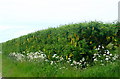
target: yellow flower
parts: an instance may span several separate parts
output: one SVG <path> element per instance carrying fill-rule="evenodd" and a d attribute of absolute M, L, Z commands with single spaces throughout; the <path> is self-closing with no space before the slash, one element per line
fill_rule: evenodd
<path fill-rule="evenodd" d="M 115 42 L 118 40 L 114 39 Z"/>
<path fill-rule="evenodd" d="M 75 32 L 74 34 L 75 38 L 77 35 Z"/>
<path fill-rule="evenodd" d="M 76 40 L 79 40 L 79 37 L 77 35 Z"/>
<path fill-rule="evenodd" d="M 113 34 L 116 36 L 117 36 L 117 34 Z"/>
<path fill-rule="evenodd" d="M 69 57 L 72 57 L 73 55 L 74 54 L 70 53 Z"/>
<path fill-rule="evenodd" d="M 94 30 L 94 27 L 92 27 L 92 30 Z"/>
<path fill-rule="evenodd" d="M 111 39 L 109 38 L 111 37 L 106 37 L 107 40 Z"/>
<path fill-rule="evenodd" d="M 48 38 L 50 38 L 50 35 L 48 35 Z"/>
<path fill-rule="evenodd" d="M 95 49 L 96 47 L 97 46 L 92 47 Z"/>
<path fill-rule="evenodd" d="M 50 59 L 50 55 L 48 55 L 48 59 Z"/>
<path fill-rule="evenodd" d="M 92 41 L 90 41 L 90 44 L 92 44 Z"/>
<path fill-rule="evenodd" d="M 68 59 L 68 56 L 66 56 L 66 59 Z"/>

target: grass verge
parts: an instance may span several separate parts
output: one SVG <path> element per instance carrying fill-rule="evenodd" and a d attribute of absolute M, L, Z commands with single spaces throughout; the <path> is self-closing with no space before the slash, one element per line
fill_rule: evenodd
<path fill-rule="evenodd" d="M 51 65 L 50 65 L 47 63 L 43 63 L 39 62 L 41 63 L 29 62 L 18 62 L 14 61 L 8 57 L 7 57 L 3 55 L 2 58 L 3 58 L 2 63 L 3 61 L 2 65 L 2 69 L 3 69 L 2 73 L 3 77 L 120 77 L 119 75 L 120 71 L 120 64 L 119 66 L 120 61 L 117 61 L 113 63 L 110 63 L 104 66 L 94 65 L 96 66 L 89 67 L 86 69 L 82 69 L 84 70 L 77 69 L 66 64 L 58 64 L 57 66 Z"/>
<path fill-rule="evenodd" d="M 0 78 L 2 75 L 2 53 L 0 53 Z"/>

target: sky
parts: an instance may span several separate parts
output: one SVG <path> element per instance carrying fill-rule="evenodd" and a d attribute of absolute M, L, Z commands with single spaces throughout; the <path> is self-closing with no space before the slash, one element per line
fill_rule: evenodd
<path fill-rule="evenodd" d="M 57 27 L 60 25 L 68 24 L 72 23 L 76 23 L 88 21 L 95 21 L 109 22 L 113 22 L 118 20 L 118 3 L 120 0 L 0 0 L 0 43 L 11 39 L 16 38 L 22 35 L 25 35 L 29 33 L 34 32 L 38 30 L 46 29 L 49 27 Z"/>

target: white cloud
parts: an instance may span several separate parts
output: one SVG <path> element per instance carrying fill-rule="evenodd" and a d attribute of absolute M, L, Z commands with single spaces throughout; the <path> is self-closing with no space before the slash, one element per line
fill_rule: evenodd
<path fill-rule="evenodd" d="M 59 24 L 57 25 L 64 24 L 75 22 L 87 21 L 96 20 L 106 22 L 111 22 L 118 19 L 118 1 L 120 0 L 0 0 L 0 35 L 2 36 L 0 40 L 7 40 L 9 36 L 9 39 L 12 39 L 14 37 L 11 35 L 16 35 L 15 38 L 18 35 L 25 34 L 29 32 L 31 32 L 38 29 L 46 28 L 49 26 Z M 33 27 L 33 26 L 37 26 L 38 27 Z M 13 33 L 11 34 L 9 33 Z M 43 27 L 44 26 L 46 27 Z"/>
<path fill-rule="evenodd" d="M 110 16 L 111 17 L 114 19 L 117 19 L 117 1 L 120 1 L 118 0 L 18 0 L 2 0 L 0 3 L 1 15 L 2 15 L 0 19 L 2 21 L 15 21 L 13 22 L 20 21 L 25 22 L 43 21 L 49 21 L 53 20 L 53 21 L 67 20 L 74 18 L 82 18 L 80 19 L 86 18 L 86 20 L 104 19 L 108 20 Z"/>

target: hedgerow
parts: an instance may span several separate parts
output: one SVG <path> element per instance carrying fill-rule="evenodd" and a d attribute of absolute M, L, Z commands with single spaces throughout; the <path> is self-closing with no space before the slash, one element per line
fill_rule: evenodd
<path fill-rule="evenodd" d="M 18 52 L 22 54 L 26 54 L 32 52 L 42 51 L 43 52 L 47 55 L 47 59 L 51 60 L 53 55 L 56 54 L 63 57 L 64 59 L 68 60 L 68 58 L 72 58 L 71 59 L 76 61 L 76 62 L 80 60 L 84 57 L 87 62 L 90 63 L 94 61 L 93 56 L 94 58 L 94 54 L 101 54 L 103 55 L 106 50 L 109 50 L 111 52 L 115 50 L 119 46 L 120 42 L 120 26 L 119 28 L 120 23 L 111 23 L 93 22 L 84 22 L 86 23 L 82 23 L 65 25 L 55 28 L 51 28 L 34 32 L 27 35 L 22 36 L 18 38 L 13 39 L 6 42 L 2 43 L 2 49 L 3 53 L 7 55 L 11 53 L 12 52 Z M 99 47 L 99 50 L 95 50 L 98 49 Z M 26 53 L 23 53 L 24 52 Z"/>

